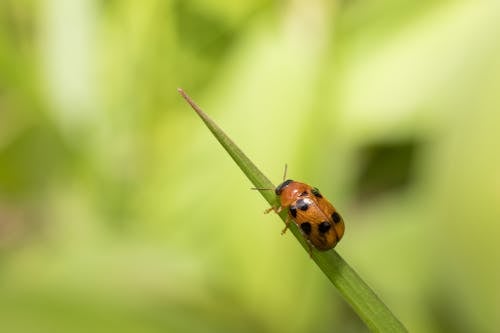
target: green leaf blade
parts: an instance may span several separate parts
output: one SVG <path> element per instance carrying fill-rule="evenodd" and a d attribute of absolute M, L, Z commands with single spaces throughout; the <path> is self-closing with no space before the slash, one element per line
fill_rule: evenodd
<path fill-rule="evenodd" d="M 313 251 L 312 258 L 326 276 L 339 291 L 354 310 L 373 332 L 407 332 L 406 328 L 374 292 L 334 249 L 325 252 Z M 189 103 L 215 137 L 236 163 L 256 188 L 274 188 L 273 184 L 223 131 L 182 89 L 177 89 L 183 98 Z M 306 251 L 308 250 L 307 243 L 295 225 L 291 222 L 290 229 Z M 265 198 L 270 205 L 275 206 L 277 202 L 274 191 L 260 191 L 261 195 Z M 287 215 L 287 211 L 282 211 L 279 215 L 284 223 Z"/>
<path fill-rule="evenodd" d="M 181 89 L 179 87 L 178 91 L 191 106 L 219 142 L 237 164 L 251 182 L 256 188 L 274 188 L 274 184 L 263 174 L 241 150 L 225 133 L 207 114 L 203 112 L 201 108 Z M 262 194 L 267 201 L 271 204 L 275 204 L 275 196 L 273 191 L 261 191 Z"/>

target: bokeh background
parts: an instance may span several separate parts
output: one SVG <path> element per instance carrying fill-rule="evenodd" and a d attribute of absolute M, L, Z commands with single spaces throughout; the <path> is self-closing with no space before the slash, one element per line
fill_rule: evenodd
<path fill-rule="evenodd" d="M 281 180 L 284 163 L 289 163 L 289 177 L 316 185 L 336 205 L 346 220 L 346 234 L 337 249 L 413 332 L 496 332 L 500 326 L 500 15 L 499 1 L 372 0 L 368 1 L 287 0 L 283 1 L 133 0 L 1 0 L 0 9 L 0 332 L 366 332 L 366 328 L 291 235 L 279 236 L 282 225 L 276 216 L 261 214 L 268 207 L 176 91 L 181 86 L 205 109 L 276 184 Z"/>

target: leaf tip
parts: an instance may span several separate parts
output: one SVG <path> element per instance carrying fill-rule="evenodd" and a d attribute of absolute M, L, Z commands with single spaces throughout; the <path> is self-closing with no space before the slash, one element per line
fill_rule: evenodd
<path fill-rule="evenodd" d="M 188 97 L 184 90 L 181 88 L 177 88 L 177 92 L 185 99 Z"/>
<path fill-rule="evenodd" d="M 207 117 L 203 111 L 201 109 L 191 98 L 182 88 L 177 88 L 177 90 L 180 94 L 191 106 L 197 114 L 204 119 L 208 118 Z"/>

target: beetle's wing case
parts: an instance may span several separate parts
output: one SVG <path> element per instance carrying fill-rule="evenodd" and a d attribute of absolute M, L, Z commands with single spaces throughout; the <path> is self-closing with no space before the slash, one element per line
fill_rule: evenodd
<path fill-rule="evenodd" d="M 296 208 L 296 216 L 294 217 L 294 221 L 307 239 L 308 239 L 313 246 L 319 250 L 328 250 L 334 247 L 340 239 L 331 216 L 326 212 L 322 210 L 316 197 L 305 196 L 298 199 L 291 208 Z"/>
<path fill-rule="evenodd" d="M 320 210 L 330 217 L 330 221 L 333 222 L 333 225 L 336 231 L 338 238 L 338 242 L 342 238 L 345 230 L 345 226 L 344 221 L 342 217 L 328 200 L 323 197 L 317 199 L 318 207 L 319 205 Z"/>

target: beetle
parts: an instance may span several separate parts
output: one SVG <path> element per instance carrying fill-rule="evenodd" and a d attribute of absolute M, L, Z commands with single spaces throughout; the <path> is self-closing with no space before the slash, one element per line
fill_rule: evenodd
<path fill-rule="evenodd" d="M 321 193 L 318 189 L 307 184 L 290 179 L 286 179 L 286 166 L 282 183 L 273 189 L 276 195 L 279 199 L 279 205 L 271 207 L 264 212 L 267 213 L 274 211 L 278 214 L 285 209 L 289 210 L 285 221 L 286 227 L 281 231 L 284 235 L 289 226 L 291 220 L 295 223 L 307 241 L 310 255 L 312 256 L 312 246 L 320 251 L 326 251 L 334 248 L 344 235 L 345 227 L 344 221 L 342 217 L 335 208 Z M 254 188 L 258 190 L 272 190 L 270 189 L 262 189 Z"/>

